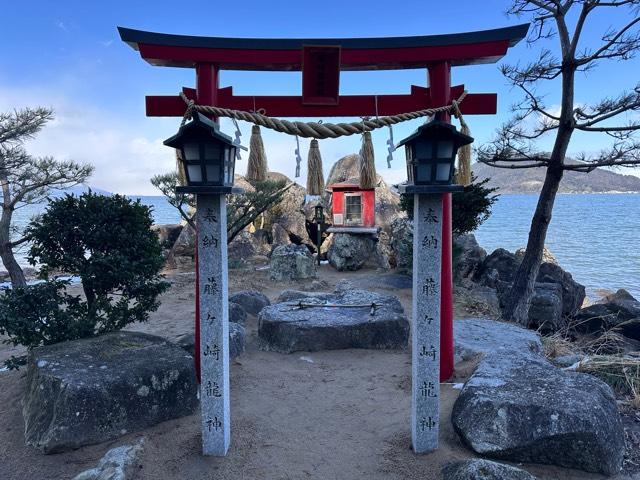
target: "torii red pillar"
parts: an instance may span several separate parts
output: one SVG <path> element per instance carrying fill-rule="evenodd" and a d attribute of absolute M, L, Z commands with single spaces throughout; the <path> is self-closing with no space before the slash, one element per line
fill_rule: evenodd
<path fill-rule="evenodd" d="M 441 354 L 440 363 L 440 381 L 445 381 L 453 375 L 454 367 L 453 307 L 452 243 L 452 193 L 444 193 L 442 198 L 443 206 L 442 239 L 441 288 L 441 316 L 440 349 Z M 428 75 L 429 89 L 432 103 L 438 105 L 448 105 L 451 101 L 451 85 L 450 62 L 439 62 L 428 67 Z M 440 120 L 450 123 L 450 115 L 445 112 L 440 114 Z"/>

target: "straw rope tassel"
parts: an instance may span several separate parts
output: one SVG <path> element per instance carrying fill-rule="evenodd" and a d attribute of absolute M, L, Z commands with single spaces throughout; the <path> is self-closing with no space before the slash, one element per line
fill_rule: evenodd
<path fill-rule="evenodd" d="M 266 155 L 259 125 L 253 125 L 250 141 L 250 151 L 248 161 L 247 174 L 246 178 L 251 181 L 265 181 L 267 178 L 268 168 Z"/>
<path fill-rule="evenodd" d="M 468 186 L 472 181 L 471 158 L 471 144 L 461 147 L 458 151 L 458 167 L 456 173 L 456 183 L 462 185 Z M 461 127 L 461 133 L 470 136 L 470 130 L 461 113 L 458 106 L 458 102 L 454 101 L 452 103 L 452 108 L 454 116 L 459 120 Z"/>
<path fill-rule="evenodd" d="M 375 166 L 374 148 L 373 148 L 371 132 L 368 131 L 363 133 L 362 140 L 362 144 L 360 152 L 360 187 L 364 189 L 371 189 L 376 187 L 377 177 Z"/>
<path fill-rule="evenodd" d="M 323 193 L 324 185 L 324 180 L 322 160 L 317 139 L 313 139 L 310 143 L 308 158 L 307 187 L 307 195 L 320 195 Z"/>

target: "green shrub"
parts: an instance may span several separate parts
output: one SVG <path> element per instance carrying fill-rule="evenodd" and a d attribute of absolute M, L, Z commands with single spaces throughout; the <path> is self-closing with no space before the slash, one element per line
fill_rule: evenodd
<path fill-rule="evenodd" d="M 121 329 L 129 323 L 147 321 L 149 314 L 160 306 L 157 297 L 170 286 L 163 281 L 160 272 L 163 264 L 162 249 L 156 234 L 151 231 L 152 220 L 150 208 L 122 196 L 101 196 L 90 192 L 77 197 L 70 195 L 51 201 L 44 214 L 26 228 L 32 242 L 28 258 L 32 265 L 39 264 L 44 284 L 8 291 L 0 298 L 0 331 L 9 337 L 7 342 L 31 347 L 91 336 Z M 68 283 L 48 279 L 56 270 L 81 277 L 84 298 L 69 295 L 66 291 Z"/>

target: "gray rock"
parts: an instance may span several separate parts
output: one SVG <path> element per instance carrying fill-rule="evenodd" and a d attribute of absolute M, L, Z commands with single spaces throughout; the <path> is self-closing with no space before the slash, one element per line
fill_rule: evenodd
<path fill-rule="evenodd" d="M 557 283 L 561 285 L 562 289 L 562 315 L 569 316 L 575 313 L 582 307 L 585 297 L 585 287 L 574 281 L 570 273 L 563 270 L 557 263 L 542 262 L 536 281 L 542 283 Z"/>
<path fill-rule="evenodd" d="M 245 351 L 245 347 L 246 331 L 244 327 L 236 323 L 229 322 L 229 354 L 230 358 L 235 358 L 241 355 Z"/>
<path fill-rule="evenodd" d="M 60 452 L 110 440 L 131 432 L 135 432 L 164 421 L 193 413 L 198 406 L 196 377 L 192 357 L 179 347 L 155 336 L 134 332 L 115 332 L 92 338 L 60 343 L 36 348 L 29 355 L 26 390 L 23 405 L 26 443 L 48 453 Z"/>
<path fill-rule="evenodd" d="M 362 290 L 344 287 L 332 293 L 313 293 L 290 291 L 283 292 L 280 298 L 283 302 L 266 307 L 260 312 L 258 333 L 262 349 L 288 353 L 299 351 L 312 351 L 355 348 L 384 349 L 398 349 L 407 347 L 409 335 L 409 324 L 400 303 L 396 297 Z M 299 302 L 316 305 L 330 304 L 349 305 L 368 305 L 360 308 L 310 307 L 300 309 L 295 306 Z M 374 303 L 378 305 L 373 316 L 369 305 Z"/>
<path fill-rule="evenodd" d="M 455 354 L 458 359 L 468 360 L 479 354 L 488 354 L 494 352 L 503 352 L 507 354 L 542 352 L 542 343 L 538 334 L 514 324 L 487 319 L 474 319 L 460 319 L 454 321 Z"/>
<path fill-rule="evenodd" d="M 171 249 L 175 243 L 179 236 L 183 228 L 183 224 L 156 224 L 151 226 L 151 230 L 157 233 L 160 244 L 165 248 Z"/>
<path fill-rule="evenodd" d="M 622 424 L 611 388 L 591 375 L 559 370 L 537 354 L 524 352 L 497 352 L 485 355 L 476 371 L 464 387 L 453 408 L 452 422 L 456 431 L 467 445 L 479 454 L 503 460 L 549 464 L 612 475 L 618 472 L 622 465 L 625 442 Z"/>
<path fill-rule="evenodd" d="M 391 250 L 394 256 L 394 262 L 397 269 L 402 272 L 411 272 L 413 263 L 413 224 L 407 217 L 400 217 L 393 220 L 391 224 Z"/>
<path fill-rule="evenodd" d="M 268 176 L 269 180 L 282 181 L 292 185 L 284 194 L 281 202 L 269 209 L 264 215 L 266 225 L 279 224 L 284 230 L 291 241 L 310 246 L 314 244 L 307 231 L 307 218 L 304 211 L 304 207 L 306 196 L 306 192 L 305 188 L 293 182 L 285 174 L 274 172 L 269 172 Z"/>
<path fill-rule="evenodd" d="M 284 245 L 288 245 L 292 243 L 287 232 L 280 224 L 276 223 L 272 225 L 271 233 L 272 241 L 272 250 L 277 247 Z"/>
<path fill-rule="evenodd" d="M 536 288 L 540 287 L 538 303 L 539 310 L 543 310 L 545 315 L 555 310 L 552 304 L 556 300 L 551 298 L 550 286 L 542 284 L 557 283 L 561 288 L 561 317 L 567 317 L 573 314 L 581 307 L 585 297 L 585 287 L 574 281 L 571 275 L 560 267 L 553 258 L 553 262 L 542 262 L 536 281 Z M 501 302 L 503 302 L 523 258 L 500 248 L 489 254 L 476 272 L 474 279 L 483 284 L 497 289 Z M 545 324 L 550 327 L 561 328 L 566 322 L 556 317 L 543 319 L 539 312 L 534 312 L 534 317 L 530 319 L 532 328 Z"/>
<path fill-rule="evenodd" d="M 452 463 L 445 466 L 442 471 L 443 480 L 537 480 L 534 476 L 525 471 L 512 466 L 498 463 L 484 459 L 472 459 L 468 460 Z"/>
<path fill-rule="evenodd" d="M 244 264 L 250 261 L 255 255 L 259 253 L 259 245 L 255 238 L 252 234 L 245 230 L 239 233 L 228 245 L 228 257 L 231 264 Z"/>
<path fill-rule="evenodd" d="M 497 274 L 497 277 L 500 281 L 509 283 L 513 282 L 516 271 L 521 261 L 516 255 L 502 248 L 498 248 L 486 257 L 480 269 L 478 270 L 476 278 L 481 281 L 484 280 L 490 286 L 495 286 L 486 281 L 495 277 L 494 270 Z"/>
<path fill-rule="evenodd" d="M 373 259 L 376 252 L 376 240 L 370 235 L 343 233 L 334 233 L 331 244 L 327 252 L 327 257 L 331 266 L 340 271 L 348 270 L 353 271 L 361 269 L 369 260 Z"/>
<path fill-rule="evenodd" d="M 167 260 L 168 265 L 174 268 L 192 268 L 195 264 L 195 233 L 194 229 L 187 225 L 181 231 L 178 237 L 170 251 Z"/>
<path fill-rule="evenodd" d="M 244 327 L 237 323 L 229 322 L 229 352 L 230 358 L 234 358 L 242 354 L 245 350 L 245 344 L 246 332 Z M 194 333 L 187 333 L 176 338 L 175 343 L 189 353 L 193 357 L 195 354 L 195 338 Z"/>
<path fill-rule="evenodd" d="M 481 267 L 487 255 L 486 251 L 480 247 L 474 235 L 472 234 L 458 235 L 453 238 L 454 249 L 457 249 L 458 252 L 455 259 L 454 269 L 454 280 L 458 282 L 466 278 L 471 278 L 475 276 Z"/>
<path fill-rule="evenodd" d="M 136 474 L 136 464 L 144 446 L 144 438 L 133 445 L 126 445 L 114 448 L 108 451 L 99 462 L 98 466 L 92 469 L 82 472 L 73 478 L 73 480 L 132 480 Z"/>
<path fill-rule="evenodd" d="M 576 330 L 582 333 L 597 333 L 602 330 L 607 330 L 615 327 L 622 335 L 634 340 L 640 340 L 640 303 L 623 288 L 613 294 L 608 295 L 598 302 L 578 311 L 574 317 L 574 324 Z"/>
<path fill-rule="evenodd" d="M 536 329 L 542 332 L 554 332 L 562 328 L 567 324 L 563 315 L 563 295 L 561 283 L 536 283 L 534 289 L 528 314 L 529 322 L 529 328 Z"/>
<path fill-rule="evenodd" d="M 559 264 L 556 258 L 552 252 L 545 246 L 543 248 L 542 262 L 546 263 L 550 263 L 558 265 Z M 522 247 L 517 249 L 515 253 L 516 257 L 517 257 L 521 260 L 523 259 L 526 252 L 526 248 Z"/>
<path fill-rule="evenodd" d="M 584 356 L 577 354 L 569 354 L 565 355 L 561 355 L 550 360 L 556 366 L 560 368 L 565 368 L 570 367 L 583 360 Z"/>
<path fill-rule="evenodd" d="M 306 247 L 302 245 L 292 244 L 278 247 L 273 252 L 270 261 L 270 278 L 274 280 L 290 280 L 312 278 L 317 276 L 315 260 Z"/>
<path fill-rule="evenodd" d="M 245 324 L 247 317 L 247 313 L 243 307 L 237 303 L 230 300 L 228 306 L 229 322 L 236 323 L 243 325 Z"/>
<path fill-rule="evenodd" d="M 248 314 L 256 315 L 266 306 L 270 305 L 270 301 L 265 295 L 258 291 L 254 290 L 243 290 L 233 294 L 229 297 L 229 301 L 240 305 Z M 243 323 L 242 321 L 237 323 Z"/>

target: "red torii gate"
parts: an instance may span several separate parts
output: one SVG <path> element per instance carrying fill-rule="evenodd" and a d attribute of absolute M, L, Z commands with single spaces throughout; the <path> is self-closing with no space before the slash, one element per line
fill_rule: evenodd
<path fill-rule="evenodd" d="M 259 39 L 188 36 L 157 33 L 118 27 L 121 39 L 139 52 L 143 59 L 155 66 L 194 68 L 196 72 L 196 88 L 183 88 L 183 92 L 198 104 L 247 111 L 258 111 L 272 117 L 344 117 L 385 116 L 448 105 L 463 92 L 464 86 L 451 86 L 451 66 L 496 63 L 513 46 L 526 36 L 529 24 L 510 27 L 483 31 L 428 36 L 330 39 Z M 339 95 L 340 71 L 410 69 L 427 68 L 429 87 L 412 86 L 409 95 Z M 219 88 L 219 70 L 286 71 L 302 71 L 303 96 L 235 96 L 231 87 Z M 453 373 L 453 293 L 452 270 L 451 194 L 445 194 L 443 201 L 443 231 L 441 289 L 441 381 L 450 378 Z M 168 116 L 183 117 L 187 106 L 180 96 L 146 96 L 146 116 Z M 459 107 L 463 114 L 496 114 L 497 95 L 493 93 L 469 93 Z M 199 339 L 195 338 L 196 362 L 199 358 Z M 449 114 L 439 114 L 442 121 L 450 121 Z M 196 309 L 196 324 L 200 314 Z"/>

